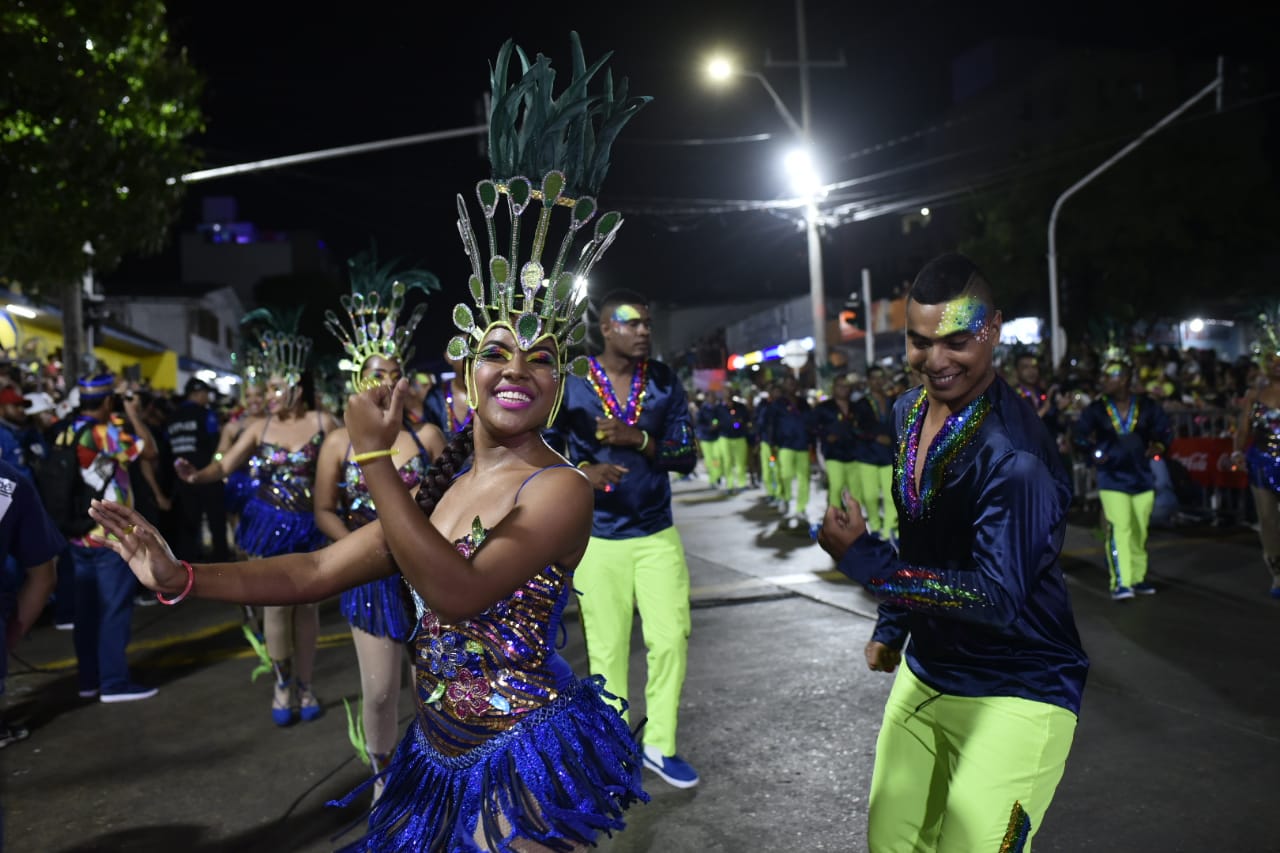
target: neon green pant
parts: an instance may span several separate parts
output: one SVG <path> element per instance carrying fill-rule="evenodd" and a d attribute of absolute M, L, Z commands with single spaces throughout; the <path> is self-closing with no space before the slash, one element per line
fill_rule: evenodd
<path fill-rule="evenodd" d="M 792 450 L 785 448 L 778 448 L 774 451 L 778 459 L 780 480 L 779 489 L 779 497 L 790 502 L 792 495 L 792 482 L 796 483 L 796 511 L 802 515 L 806 512 L 809 495 L 810 467 L 810 458 L 808 450 Z"/>
<path fill-rule="evenodd" d="M 823 461 L 828 483 L 828 506 L 833 507 L 842 507 L 842 490 L 847 489 L 853 497 L 861 503 L 863 499 L 856 477 L 855 467 L 857 463 L 853 462 L 842 462 L 828 459 Z"/>
<path fill-rule="evenodd" d="M 676 737 L 679 702 L 686 672 L 688 639 L 690 631 L 689 576 L 682 543 L 677 529 L 673 526 L 651 536 L 614 540 L 591 537 L 585 555 L 576 570 L 572 585 L 581 593 L 579 603 L 591 672 L 605 677 L 605 689 L 623 700 L 627 700 L 633 609 L 638 608 L 647 656 L 645 695 L 647 719 L 642 740 L 668 756 L 676 754 Z"/>
<path fill-rule="evenodd" d="M 740 490 L 746 488 L 747 478 L 747 464 L 748 452 L 747 439 L 743 437 L 728 437 L 720 439 L 722 464 L 726 487 Z"/>
<path fill-rule="evenodd" d="M 882 538 L 887 538 L 892 534 L 896 535 L 898 522 L 896 506 L 893 499 L 892 489 L 893 465 L 878 466 L 866 463 L 854 463 L 855 467 L 854 475 L 858 484 L 857 491 L 853 492 L 864 508 L 868 517 L 868 528 L 880 534 Z"/>
<path fill-rule="evenodd" d="M 1149 523 L 1154 504 L 1154 490 L 1134 494 L 1100 489 L 1098 493 L 1107 527 L 1107 537 L 1105 548 L 1112 591 L 1119 586 L 1130 587 L 1145 580 L 1148 566 L 1147 544 Z"/>
<path fill-rule="evenodd" d="M 722 439 L 701 440 L 700 444 L 706 469 L 709 483 L 715 485 L 723 478 L 724 474 Z"/>
<path fill-rule="evenodd" d="M 777 498 L 781 496 L 777 458 L 774 448 L 767 443 L 762 441 L 759 446 L 760 464 L 762 485 L 767 495 L 772 498 Z"/>
<path fill-rule="evenodd" d="M 903 662 L 887 701 L 876 750 L 868 816 L 868 846 L 871 853 L 994 853 L 1005 850 L 1028 852 L 1063 774 L 1076 727 L 1077 717 L 1065 708 L 1015 697 L 963 697 L 941 694 L 921 682 Z M 1025 836 L 1024 842 L 1002 846 L 1013 825 L 1013 837 Z"/>

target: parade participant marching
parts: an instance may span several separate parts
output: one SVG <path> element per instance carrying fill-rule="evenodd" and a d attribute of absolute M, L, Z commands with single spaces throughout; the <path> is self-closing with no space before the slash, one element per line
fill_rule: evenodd
<path fill-rule="evenodd" d="M 175 562 L 162 539 L 135 513 L 108 503 L 94 509 L 120 541 L 111 543 L 147 585 L 172 601 L 189 594 L 233 601 L 314 601 L 400 571 L 412 588 L 418 609 L 414 654 L 417 712 L 386 773 L 386 788 L 371 812 L 368 835 L 349 850 L 569 851 L 596 844 L 599 834 L 622 828 L 624 808 L 642 798 L 639 752 L 621 716 L 603 700 L 599 678 L 578 679 L 555 649 L 562 614 L 574 587 L 574 570 L 588 545 L 593 494 L 587 479 L 547 446 L 542 436 L 564 393 L 568 349 L 583 340 L 584 281 L 622 223 L 614 211 L 598 215 L 592 181 L 556 170 L 568 150 L 585 158 L 568 162 L 598 183 L 607 168 L 608 146 L 598 124 L 606 119 L 616 128 L 645 102 L 625 95 L 625 81 L 594 98 L 566 98 L 551 108 L 553 71 L 545 57 L 536 57 L 515 87 L 508 87 L 513 46 L 507 42 L 494 65 L 490 150 L 495 178 L 476 185 L 490 250 L 477 240 L 465 202 L 458 197 L 459 227 L 472 265 L 471 304 L 454 307 L 454 321 L 465 333 L 451 342 L 451 353 L 466 360 L 466 382 L 474 413 L 471 426 L 454 438 L 414 500 L 395 469 L 391 444 L 402 430 L 406 380 L 351 397 L 346 413 L 353 448 L 379 512 L 377 519 L 320 551 L 237 564 L 194 566 Z M 519 233 L 522 214 L 539 225 L 530 244 L 503 257 L 496 250 L 495 223 Z M 573 87 L 582 90 L 604 61 L 586 66 L 575 36 Z M 558 221 L 559 249 L 543 257 L 552 220 Z M 566 127 L 580 136 L 580 145 L 550 145 Z M 576 265 L 565 264 L 580 233 Z M 510 223 L 493 222 L 500 208 Z M 538 184 L 516 175 L 543 175 Z"/>
<path fill-rule="evenodd" d="M 1248 390 L 1242 402 L 1240 418 L 1235 434 L 1235 450 L 1232 457 L 1233 464 L 1246 466 L 1257 513 L 1264 558 L 1271 575 L 1270 597 L 1280 599 L 1280 317 L 1264 315 L 1259 318 L 1262 335 L 1254 349 L 1263 372 L 1259 385 Z"/>
<path fill-rule="evenodd" d="M 893 498 L 894 413 L 893 400 L 889 395 L 892 384 L 891 378 L 882 367 L 874 366 L 867 370 L 867 394 L 853 404 L 853 416 L 859 436 L 852 470 L 857 487 L 851 490 L 868 514 L 868 526 L 882 538 L 891 541 L 896 541 L 898 522 L 897 510 Z"/>
<path fill-rule="evenodd" d="M 750 413 L 744 400 L 736 396 L 731 388 L 727 387 L 722 392 L 716 410 L 716 419 L 719 425 L 721 462 L 726 491 L 731 496 L 743 491 L 747 486 L 748 435 L 750 428 Z"/>
<path fill-rule="evenodd" d="M 290 318 L 278 316 L 267 308 L 246 315 L 246 322 L 266 321 L 270 327 L 261 334 L 268 414 L 259 430 L 245 430 L 228 451 L 200 470 L 183 458 L 175 460 L 175 470 L 185 482 L 195 484 L 220 481 L 247 462 L 259 488 L 246 504 L 236 531 L 236 545 L 250 558 L 316 550 L 327 541 L 315 524 L 313 489 L 319 451 L 326 434 L 338 426 L 332 415 L 312 410 L 314 389 L 305 367 L 312 341 L 293 332 L 300 312 Z M 311 686 L 319 632 L 319 618 L 315 603 L 281 606 L 271 603 L 263 610 L 266 664 L 276 677 L 270 709 L 274 724 L 286 727 L 298 717 L 307 722 L 320 718 L 323 709 Z"/>
<path fill-rule="evenodd" d="M 1151 465 L 1152 457 L 1162 454 L 1171 440 L 1171 430 L 1164 409 L 1148 395 L 1131 393 L 1132 361 L 1123 350 L 1112 346 L 1104 354 L 1101 383 L 1102 396 L 1086 406 L 1074 428 L 1075 445 L 1097 472 L 1098 493 L 1107 530 L 1105 553 L 1109 571 L 1111 598 L 1117 602 L 1132 599 L 1135 594 L 1155 594 L 1156 587 L 1146 579 L 1148 565 L 1147 534 L 1154 503 L 1155 478 Z"/>
<path fill-rule="evenodd" d="M 1071 487 L 1050 436 L 1033 412 L 994 371 L 993 353 L 1002 323 L 987 283 L 973 263 L 959 255 L 943 255 L 924 266 L 907 295 L 907 360 L 924 382 L 894 403 L 898 437 L 892 486 L 899 513 L 900 551 L 866 531 L 861 507 L 829 508 L 818 541 L 838 562 L 838 568 L 882 599 L 880 618 L 864 653 L 871 669 L 897 672 L 878 738 L 869 805 L 868 846 L 872 852 L 1028 850 L 1062 776 L 1073 739 L 1088 664 L 1077 633 L 1058 557 L 1065 534 Z"/>
<path fill-rule="evenodd" d="M 858 440 L 851 399 L 852 386 L 847 376 L 839 375 L 833 379 L 831 397 L 818 404 L 813 411 L 813 429 L 818 441 L 828 484 L 828 506 L 841 506 L 841 494 L 847 489 L 861 500 L 862 494 L 854 475 L 855 453 Z"/>
<path fill-rule="evenodd" d="M 266 418 L 265 387 L 266 377 L 259 362 L 262 354 L 254 347 L 246 347 L 242 356 L 247 360 L 240 377 L 241 409 L 222 426 L 215 458 L 220 459 L 233 446 L 243 432 L 261 430 Z M 228 523 L 231 529 L 238 526 L 240 514 L 248 501 L 257 490 L 257 484 L 249 465 L 245 464 L 233 471 L 227 476 L 224 486 L 224 499 Z"/>
<path fill-rule="evenodd" d="M 811 410 L 799 388 L 797 379 L 793 376 L 787 376 L 782 380 L 780 396 L 772 403 L 770 444 L 778 461 L 780 501 L 785 523 L 790 527 L 804 522 L 807 531 L 807 510 L 810 490 L 811 470 L 811 455 L 813 444 Z"/>
<path fill-rule="evenodd" d="M 694 420 L 694 429 L 698 447 L 703 459 L 709 485 L 714 489 L 719 488 L 725 477 L 721 438 L 721 426 L 718 417 L 718 394 L 714 391 L 696 394 L 697 413 Z"/>
<path fill-rule="evenodd" d="M 350 726 L 358 753 L 375 775 L 374 799 L 381 793 L 381 773 L 386 767 L 397 738 L 397 710 L 405 645 L 411 637 L 414 621 L 399 573 L 343 592 L 339 608 L 350 624 L 361 677 L 361 715 L 359 724 Z M 407 317 L 402 316 L 405 295 L 409 288 L 439 289 L 435 275 L 417 269 L 395 273 L 391 264 L 379 267 L 373 254 L 362 254 L 349 261 L 351 296 L 343 298 L 346 324 L 334 312 L 326 312 L 326 326 L 339 339 L 352 365 L 352 385 L 358 391 L 379 385 L 395 386 L 403 375 L 403 365 L 412 358 L 411 339 L 426 306 Z M 317 466 L 315 493 L 316 526 L 334 543 L 378 517 L 361 465 L 352 458 L 352 441 L 346 427 L 330 432 L 322 445 Z M 434 423 L 421 423 L 414 428 L 407 419 L 392 445 L 395 467 L 404 486 L 415 491 L 446 444 L 440 429 Z"/>
<path fill-rule="evenodd" d="M 696 458 L 686 394 L 673 369 L 650 357 L 651 314 L 647 300 L 635 292 L 620 290 L 606 295 L 598 307 L 604 351 L 591 359 L 587 380 L 571 380 L 566 389 L 565 411 L 557 429 L 566 437 L 569 458 L 586 473 L 596 491 L 592 536 L 575 581 L 592 673 L 604 676 L 607 690 L 624 700 L 627 696 L 633 610 L 639 610 L 647 652 L 645 765 L 676 787 L 691 787 L 699 781 L 698 773 L 677 753 L 677 726 L 680 698 L 686 672 L 690 622 L 688 570 L 682 543 L 672 517 L 670 474 L 692 471 Z"/>

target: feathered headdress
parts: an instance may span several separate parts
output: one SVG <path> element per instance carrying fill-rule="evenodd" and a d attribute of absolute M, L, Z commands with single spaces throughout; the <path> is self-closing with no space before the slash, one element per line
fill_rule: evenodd
<path fill-rule="evenodd" d="M 1280 358 L 1280 305 L 1268 311 L 1262 311 L 1258 316 L 1257 320 L 1258 336 L 1253 343 L 1252 348 L 1255 359 L 1261 368 L 1266 369 L 1269 361 L 1273 358 Z"/>
<path fill-rule="evenodd" d="M 609 54 L 587 67 L 577 33 L 571 33 L 573 73 L 569 85 L 557 98 L 554 94 L 555 73 L 548 58 L 539 54 L 534 62 L 509 40 L 503 45 L 491 70 L 491 99 L 489 145 L 492 178 L 478 182 L 475 192 L 484 221 L 486 244 L 479 243 L 462 194 L 457 197 L 458 229 L 473 270 L 468 286 L 474 306 L 458 304 L 452 317 L 461 334 L 448 342 L 449 357 L 467 360 L 467 382 L 470 399 L 476 399 L 472 369 L 474 348 L 495 325 L 509 329 L 523 350 L 548 337 L 557 342 L 561 383 L 551 415 L 559 408 L 568 350 L 585 338 L 586 280 L 594 264 L 614 240 L 623 218 L 617 211 L 597 215 L 596 195 L 607 172 L 611 145 L 624 125 L 650 98 L 628 96 L 625 78 L 614 91 L 611 73 L 604 69 L 602 92 L 590 95 L 587 84 L 602 70 Z M 512 53 L 520 58 L 521 75 L 514 85 L 509 85 Z M 500 247 L 496 220 L 506 220 L 507 245 Z M 532 237 L 522 243 L 522 221 L 528 212 Z M 570 369 L 583 376 L 586 362 L 577 358 Z M 554 230 L 560 237 L 553 256 L 543 257 L 549 244 L 555 244 Z"/>
<path fill-rule="evenodd" d="M 297 385 L 305 368 L 312 345 L 311 339 L 296 333 L 304 306 L 288 309 L 258 308 L 241 318 L 241 327 L 250 327 L 256 334 L 257 346 L 261 359 L 261 368 L 265 376 L 279 375 L 290 386 Z"/>
<path fill-rule="evenodd" d="M 339 340 L 349 357 L 354 388 L 361 390 L 363 367 L 370 357 L 378 356 L 395 361 L 404 367 L 412 356 L 412 335 L 426 311 L 426 304 L 419 304 L 406 320 L 400 321 L 406 293 L 415 287 L 426 293 L 439 289 L 439 280 L 434 274 L 422 269 L 395 271 L 398 258 L 379 266 L 375 247 L 348 260 L 351 294 L 341 296 L 341 303 L 349 321 L 344 325 L 333 310 L 325 311 L 325 327 Z"/>

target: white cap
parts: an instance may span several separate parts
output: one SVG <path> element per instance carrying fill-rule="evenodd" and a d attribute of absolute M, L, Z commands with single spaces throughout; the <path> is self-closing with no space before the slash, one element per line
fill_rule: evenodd
<path fill-rule="evenodd" d="M 57 407 L 52 397 L 47 392 L 36 392 L 25 395 L 30 402 L 26 412 L 29 416 L 46 412 L 55 411 Z"/>

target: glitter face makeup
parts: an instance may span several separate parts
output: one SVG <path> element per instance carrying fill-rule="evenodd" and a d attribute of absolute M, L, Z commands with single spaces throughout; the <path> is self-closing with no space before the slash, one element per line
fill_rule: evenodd
<path fill-rule="evenodd" d="M 945 337 L 956 333 L 967 332 L 976 336 L 983 333 L 987 324 L 988 308 L 982 300 L 974 296 L 963 296 L 945 303 L 941 317 L 935 332 L 936 337 Z"/>
<path fill-rule="evenodd" d="M 641 312 L 631 305 L 624 304 L 616 307 L 612 315 L 612 322 L 616 324 L 624 325 L 630 322 L 643 319 Z"/>

